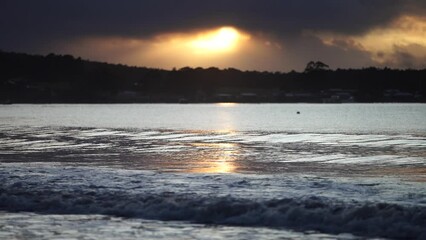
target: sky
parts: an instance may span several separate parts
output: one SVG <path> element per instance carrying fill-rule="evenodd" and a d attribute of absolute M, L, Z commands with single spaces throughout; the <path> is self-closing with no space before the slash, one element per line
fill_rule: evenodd
<path fill-rule="evenodd" d="M 309 61 L 321 61 L 329 65 L 332 69 L 343 68 L 383 67 L 400 68 L 426 68 L 426 1 L 422 0 L 205 0 L 39 0 L 2 0 L 0 4 L 0 50 L 38 54 L 69 54 L 86 59 L 114 63 L 167 69 L 189 67 L 206 67 L 235 68 L 243 70 L 274 71 L 302 71 Z"/>

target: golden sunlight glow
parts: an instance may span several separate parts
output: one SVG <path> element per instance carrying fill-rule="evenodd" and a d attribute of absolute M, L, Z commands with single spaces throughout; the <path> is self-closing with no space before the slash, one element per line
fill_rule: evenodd
<path fill-rule="evenodd" d="M 221 107 L 233 107 L 238 105 L 237 103 L 231 102 L 219 102 L 221 103 L 217 103 L 215 104 Z"/>
<path fill-rule="evenodd" d="M 362 35 L 358 36 L 344 35 L 328 32 L 312 33 L 321 39 L 323 43 L 327 45 L 340 47 L 346 50 L 351 48 L 367 52 L 371 54 L 371 59 L 376 62 L 384 64 L 385 63 L 390 63 L 397 60 L 395 55 L 402 54 L 408 55 L 416 59 L 426 59 L 426 17 L 407 16 L 403 16 L 391 22 L 390 26 L 373 29 Z"/>
<path fill-rule="evenodd" d="M 198 34 L 195 38 L 195 40 L 190 41 L 190 46 L 198 52 L 196 53 L 227 52 L 234 50 L 238 43 L 243 39 L 247 39 L 249 37 L 243 34 L 242 34 L 234 28 L 230 27 L 222 27 L 222 28 L 215 30 L 202 33 Z"/>
<path fill-rule="evenodd" d="M 230 162 L 226 160 L 220 160 L 215 163 L 215 167 L 212 169 L 214 173 L 230 173 L 234 172 L 235 168 L 231 161 Z"/>
<path fill-rule="evenodd" d="M 190 67 L 202 67 L 235 68 L 243 70 L 251 70 L 255 69 L 270 70 L 281 69 L 284 64 L 282 56 L 283 49 L 281 45 L 275 40 L 273 36 L 258 34 L 252 35 L 244 30 L 229 26 L 216 27 L 218 28 L 190 30 L 183 32 L 164 32 L 148 38 L 116 37 L 112 36 L 108 37 L 101 36 L 95 37 L 91 36 L 77 39 L 70 43 L 69 41 L 59 42 L 54 46 L 49 45 L 48 51 L 59 49 L 68 53 L 86 58 L 114 63 L 121 63 L 133 65 L 167 69 Z"/>
<path fill-rule="evenodd" d="M 203 143 L 201 144 L 196 144 L 197 147 L 204 148 L 208 149 L 211 154 L 205 157 L 207 158 L 197 160 L 194 164 L 196 164 L 194 168 L 190 170 L 190 172 L 201 173 L 230 173 L 235 172 L 236 167 L 235 164 L 236 156 L 239 152 L 237 144 L 231 143 Z"/>

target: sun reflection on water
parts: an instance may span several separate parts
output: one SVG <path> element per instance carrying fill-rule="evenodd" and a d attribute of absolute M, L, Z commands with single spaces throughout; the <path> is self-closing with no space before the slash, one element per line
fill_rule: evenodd
<path fill-rule="evenodd" d="M 233 107 L 237 105 L 237 103 L 231 102 L 219 102 L 221 103 L 216 103 L 216 105 L 223 107 Z"/>
<path fill-rule="evenodd" d="M 208 152 L 205 156 L 201 155 L 199 159 L 195 162 L 195 166 L 189 172 L 198 173 L 234 173 L 237 167 L 235 162 L 239 153 L 238 145 L 233 143 L 198 143 L 193 146 L 204 149 Z"/>
<path fill-rule="evenodd" d="M 189 168 L 189 172 L 198 173 L 232 173 L 236 172 L 238 167 L 237 165 L 239 158 L 241 155 L 241 146 L 237 143 L 232 143 L 226 141 L 222 142 L 194 142 L 190 145 L 196 149 L 197 149 L 195 156 L 191 161 L 192 164 Z M 224 135 L 225 139 L 232 139 L 235 134 L 235 126 L 236 120 L 231 113 L 233 111 L 232 107 L 237 105 L 237 103 L 228 102 L 216 103 L 218 107 L 214 117 L 214 122 L 221 127 L 212 134 Z"/>

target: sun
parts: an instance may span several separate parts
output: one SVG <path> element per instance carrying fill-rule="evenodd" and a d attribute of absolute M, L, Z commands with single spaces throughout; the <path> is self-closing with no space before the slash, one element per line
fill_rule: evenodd
<path fill-rule="evenodd" d="M 236 29 L 232 27 L 222 27 L 215 30 L 200 33 L 196 36 L 194 40 L 190 41 L 189 45 L 197 53 L 203 54 L 204 53 L 218 53 L 231 52 L 235 50 L 241 40 L 242 40 L 248 37 Z"/>

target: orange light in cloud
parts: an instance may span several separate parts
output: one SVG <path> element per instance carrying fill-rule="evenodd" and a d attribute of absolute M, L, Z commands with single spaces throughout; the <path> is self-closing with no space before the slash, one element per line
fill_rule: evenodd
<path fill-rule="evenodd" d="M 195 38 L 195 40 L 190 41 L 190 47 L 196 50 L 196 53 L 206 54 L 215 53 L 221 53 L 234 51 L 237 45 L 242 43 L 250 38 L 247 34 L 240 33 L 237 29 L 230 27 L 222 27 L 222 28 L 215 30 L 202 33 L 198 34 Z"/>
<path fill-rule="evenodd" d="M 220 27 L 222 28 L 194 32 L 183 34 L 180 33 L 176 34 L 172 33 L 168 34 L 163 34 L 156 37 L 153 44 L 155 46 L 151 50 L 157 53 L 162 51 L 160 50 L 171 52 L 171 50 L 179 54 L 186 55 L 190 54 L 199 55 L 196 57 L 213 57 L 224 54 L 234 53 L 248 45 L 250 39 L 250 35 L 239 30 L 233 27 Z"/>
<path fill-rule="evenodd" d="M 144 62 L 148 62 L 152 65 L 162 68 L 182 67 L 186 66 L 195 67 L 208 67 L 213 66 L 221 68 L 227 68 L 231 67 L 243 69 L 254 69 L 260 66 L 262 62 L 268 62 L 267 64 L 273 63 L 280 66 L 280 57 L 278 53 L 282 49 L 275 49 L 275 46 L 268 46 L 264 45 L 265 39 L 254 37 L 250 34 L 244 31 L 234 27 L 225 26 L 213 29 L 201 30 L 184 33 L 168 33 L 159 35 L 149 41 L 149 46 L 141 53 L 141 58 L 144 58 Z"/>
<path fill-rule="evenodd" d="M 344 35 L 331 32 L 320 32 L 310 33 L 320 38 L 324 44 L 331 46 L 336 46 L 345 49 L 355 49 L 367 52 L 371 54 L 371 59 L 376 62 L 382 64 L 398 64 L 398 60 L 396 55 L 400 53 L 409 54 L 413 59 L 417 59 L 419 63 L 426 58 L 426 17 L 410 16 L 403 16 L 394 20 L 390 25 L 382 27 L 375 28 L 361 35 Z"/>
<path fill-rule="evenodd" d="M 260 69 L 265 70 L 279 69 L 283 66 L 280 51 L 283 50 L 279 44 L 271 44 L 275 43 L 273 39 L 251 34 L 235 27 L 229 26 L 223 26 L 212 29 L 200 29 L 195 31 L 163 33 L 149 38 L 119 37 L 87 37 L 71 42 L 59 43 L 56 49 L 60 52 L 64 52 L 90 59 L 118 63 L 167 69 L 186 67 L 210 67 L 227 68 L 231 67 L 246 70 Z M 49 51 L 55 50 L 55 47 L 50 46 Z"/>

